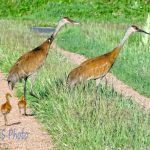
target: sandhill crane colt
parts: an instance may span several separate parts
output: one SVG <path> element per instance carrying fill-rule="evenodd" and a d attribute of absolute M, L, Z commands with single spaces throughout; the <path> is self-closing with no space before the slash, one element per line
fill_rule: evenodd
<path fill-rule="evenodd" d="M 25 99 L 24 96 L 22 96 L 19 101 L 18 104 L 19 112 L 21 115 L 21 109 L 24 109 L 24 115 L 27 115 L 26 110 L 26 106 L 27 104 Z"/>
<path fill-rule="evenodd" d="M 29 76 L 34 77 L 38 69 L 43 65 L 46 58 L 47 57 L 49 48 L 55 37 L 61 28 L 62 27 L 66 24 L 70 24 L 68 23 L 75 24 L 80 24 L 72 20 L 67 17 L 64 17 L 64 18 L 60 20 L 54 32 L 51 36 L 50 38 L 49 38 L 39 46 L 21 56 L 17 61 L 11 68 L 8 75 L 7 81 L 10 89 L 13 90 L 14 86 L 15 86 L 16 82 L 22 79 L 24 79 L 24 96 L 26 100 L 26 83 Z M 32 90 L 32 85 L 31 83 L 30 94 L 35 97 L 36 97 Z"/>
<path fill-rule="evenodd" d="M 6 101 L 3 105 L 2 103 L 1 110 L 1 111 L 4 117 L 5 125 L 8 125 L 6 116 L 9 112 L 10 113 L 12 107 L 9 100 L 9 97 L 12 97 L 10 93 L 6 93 L 5 97 L 6 95 Z"/>
<path fill-rule="evenodd" d="M 100 56 L 93 58 L 87 60 L 82 63 L 76 68 L 72 70 L 69 74 L 67 78 L 67 85 L 71 88 L 75 86 L 78 82 L 88 80 L 96 80 L 96 100 L 97 98 L 97 88 L 101 80 L 109 71 L 113 65 L 116 59 L 119 54 L 119 53 L 125 42 L 132 33 L 137 32 L 142 32 L 148 34 L 150 34 L 134 25 L 133 25 L 129 27 L 126 32 L 123 39 L 122 40 L 118 45 L 116 48 L 115 48 L 110 52 Z"/>

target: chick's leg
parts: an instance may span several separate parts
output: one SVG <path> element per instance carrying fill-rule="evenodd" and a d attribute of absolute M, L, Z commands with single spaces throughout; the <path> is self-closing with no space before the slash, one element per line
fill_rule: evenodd
<path fill-rule="evenodd" d="M 98 87 L 100 83 L 101 79 L 100 78 L 96 80 L 95 95 L 97 101 L 98 99 Z"/>
<path fill-rule="evenodd" d="M 24 115 L 27 115 L 26 110 L 26 106 L 24 109 Z"/>
<path fill-rule="evenodd" d="M 8 125 L 7 121 L 6 114 L 4 114 L 5 125 L 7 126 Z"/>

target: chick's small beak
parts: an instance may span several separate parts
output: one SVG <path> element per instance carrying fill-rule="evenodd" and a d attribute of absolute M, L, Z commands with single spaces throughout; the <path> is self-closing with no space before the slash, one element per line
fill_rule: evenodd
<path fill-rule="evenodd" d="M 141 29 L 138 29 L 138 32 L 142 32 L 146 34 L 149 34 L 150 36 L 150 33 L 147 32 Z"/>

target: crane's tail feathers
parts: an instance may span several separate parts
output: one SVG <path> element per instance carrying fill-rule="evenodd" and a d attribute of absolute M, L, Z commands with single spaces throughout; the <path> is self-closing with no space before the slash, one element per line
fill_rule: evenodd
<path fill-rule="evenodd" d="M 66 84 L 67 88 L 72 89 L 74 88 L 78 81 L 76 80 L 71 80 L 67 79 Z"/>

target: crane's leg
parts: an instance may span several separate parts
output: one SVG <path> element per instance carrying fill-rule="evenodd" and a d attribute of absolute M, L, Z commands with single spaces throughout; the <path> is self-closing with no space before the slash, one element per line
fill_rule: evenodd
<path fill-rule="evenodd" d="M 24 96 L 26 100 L 26 85 L 28 77 L 27 77 L 23 80 L 25 80 L 24 85 Z"/>
<path fill-rule="evenodd" d="M 19 107 L 19 112 L 21 115 L 21 109 Z"/>
<path fill-rule="evenodd" d="M 7 121 L 6 114 L 4 114 L 5 125 L 7 126 L 8 125 Z"/>
<path fill-rule="evenodd" d="M 101 80 L 100 78 L 96 80 L 96 85 L 95 92 L 96 100 L 98 100 L 98 87 Z"/>
<path fill-rule="evenodd" d="M 108 84 L 108 80 L 106 75 L 105 77 L 105 84 L 106 88 Z"/>
<path fill-rule="evenodd" d="M 24 115 L 27 115 L 26 110 L 26 106 L 24 109 Z"/>
<path fill-rule="evenodd" d="M 95 111 L 98 105 L 98 86 L 101 80 L 101 78 L 98 79 L 96 79 L 96 86 L 94 90 L 94 101 L 93 99 L 92 104 L 94 108 Z"/>
<path fill-rule="evenodd" d="M 34 97 L 38 99 L 39 99 L 38 96 L 35 95 L 33 91 L 33 87 L 35 80 L 37 76 L 37 73 L 35 73 L 31 75 L 30 78 L 31 79 L 30 82 L 31 86 L 30 84 L 30 90 L 29 94 Z"/>

